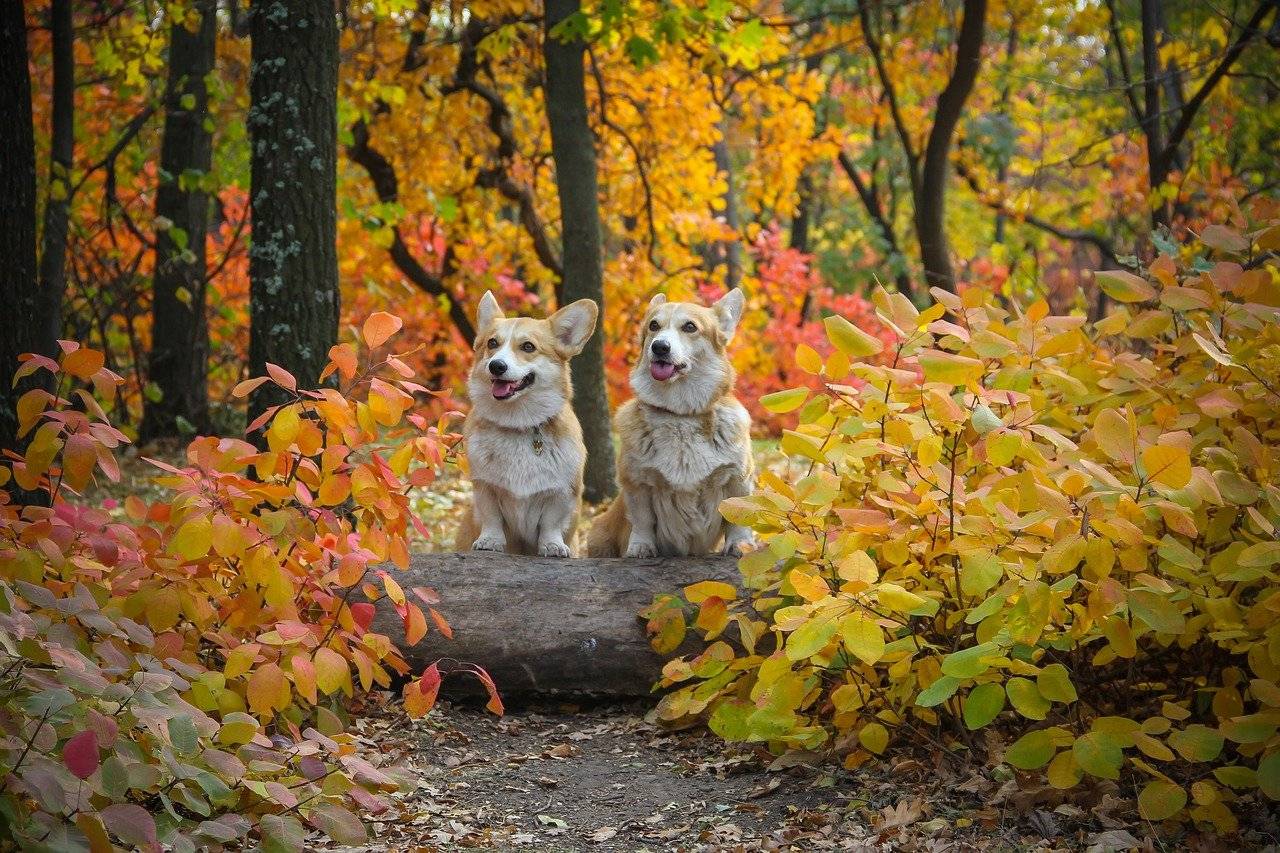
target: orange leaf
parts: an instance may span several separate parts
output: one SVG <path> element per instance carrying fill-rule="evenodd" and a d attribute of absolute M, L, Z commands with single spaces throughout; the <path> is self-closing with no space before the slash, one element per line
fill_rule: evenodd
<path fill-rule="evenodd" d="M 257 377 L 239 382 L 232 390 L 232 395 L 237 398 L 247 397 L 253 391 L 263 384 L 268 381 L 268 377 Z"/>
<path fill-rule="evenodd" d="M 415 604 L 406 603 L 404 615 L 405 639 L 408 646 L 416 645 L 427 633 L 427 624 L 422 612 Z"/>
<path fill-rule="evenodd" d="M 250 710 L 261 718 L 271 716 L 274 711 L 282 710 L 288 706 L 291 695 L 290 688 L 284 673 L 276 663 L 269 663 L 254 671 L 250 676 L 247 689 L 247 699 Z"/>
<path fill-rule="evenodd" d="M 293 392 L 297 390 L 297 383 L 295 378 L 290 372 L 279 366 L 269 362 L 266 362 L 266 369 L 272 380 L 274 380 L 278 385 L 287 390 Z"/>
<path fill-rule="evenodd" d="M 87 380 L 104 367 L 105 359 L 103 353 L 85 348 L 80 348 L 66 355 L 62 362 L 62 369 L 78 379 Z"/>
<path fill-rule="evenodd" d="M 434 608 L 428 607 L 428 611 L 439 632 L 448 639 L 452 639 L 453 635 L 452 630 L 445 618 Z"/>
<path fill-rule="evenodd" d="M 363 328 L 363 337 L 367 345 L 371 348 L 375 348 L 381 345 L 402 328 L 403 323 L 401 319 L 389 313 L 380 311 L 372 314 L 366 319 Z"/>
<path fill-rule="evenodd" d="M 298 692 L 302 696 L 313 705 L 318 701 L 316 677 L 316 671 L 313 663 L 307 655 L 300 653 L 293 655 L 290 662 L 293 681 Z"/>
<path fill-rule="evenodd" d="M 357 355 L 354 348 L 350 344 L 344 343 L 332 346 L 329 351 L 330 362 L 334 365 L 343 379 L 349 381 L 355 376 L 358 366 Z"/>

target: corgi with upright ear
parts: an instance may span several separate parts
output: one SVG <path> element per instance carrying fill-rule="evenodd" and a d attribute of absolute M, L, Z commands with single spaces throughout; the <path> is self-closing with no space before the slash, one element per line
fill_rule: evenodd
<path fill-rule="evenodd" d="M 487 291 L 478 306 L 474 362 L 467 381 L 472 408 L 463 430 L 474 495 L 471 510 L 463 517 L 457 548 L 556 557 L 569 557 L 579 515 L 586 453 L 580 426 L 571 406 L 570 359 L 581 351 L 597 326 L 598 305 L 590 299 L 578 300 L 544 319 L 505 317 L 493 295 Z"/>
<path fill-rule="evenodd" d="M 711 306 L 669 301 L 661 293 L 652 299 L 641 324 L 639 338 L 640 357 L 629 376 L 635 397 L 619 408 L 614 421 L 621 443 L 618 463 L 622 495 L 594 522 L 588 537 L 588 555 L 638 557 L 691 555 L 715 552 L 739 556 L 752 537 L 748 529 L 725 522 L 718 508 L 723 499 L 750 493 L 754 474 L 749 414 L 732 393 L 736 375 L 725 352 L 743 312 L 744 298 L 741 289 L 733 289 Z"/>

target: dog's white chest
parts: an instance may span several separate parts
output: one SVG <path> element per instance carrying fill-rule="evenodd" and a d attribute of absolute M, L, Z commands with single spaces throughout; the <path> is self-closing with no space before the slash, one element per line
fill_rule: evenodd
<path fill-rule="evenodd" d="M 565 437 L 549 436 L 538 430 L 483 429 L 468 436 L 467 449 L 471 478 L 507 491 L 516 497 L 526 497 L 550 490 L 572 490 L 585 460 L 574 442 Z"/>
<path fill-rule="evenodd" d="M 705 492 L 709 486 L 742 472 L 745 449 L 741 445 L 747 413 L 739 406 L 718 406 L 711 418 L 671 415 L 659 412 L 648 415 L 633 464 L 638 478 L 655 487 L 667 487 L 680 492 Z"/>

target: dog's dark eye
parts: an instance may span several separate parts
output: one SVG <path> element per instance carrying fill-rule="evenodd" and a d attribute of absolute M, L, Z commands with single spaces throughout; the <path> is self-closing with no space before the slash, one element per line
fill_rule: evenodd
<path fill-rule="evenodd" d="M 658 331 L 660 327 L 658 322 L 655 320 L 651 320 L 648 327 L 650 331 Z"/>
<path fill-rule="evenodd" d="M 682 330 L 687 333 L 695 333 L 699 328 L 692 322 L 687 322 L 682 326 Z"/>
<path fill-rule="evenodd" d="M 531 342 L 525 341 L 521 346 L 522 350 L 527 353 L 532 353 L 536 351 L 536 346 Z"/>
<path fill-rule="evenodd" d="M 497 349 L 499 345 L 498 339 L 494 338 L 490 338 L 487 343 L 488 348 L 491 350 Z"/>

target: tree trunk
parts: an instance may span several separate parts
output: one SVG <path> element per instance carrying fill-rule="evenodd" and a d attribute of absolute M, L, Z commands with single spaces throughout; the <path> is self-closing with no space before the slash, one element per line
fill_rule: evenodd
<path fill-rule="evenodd" d="M 716 265 L 723 264 L 725 268 L 725 283 L 727 288 L 732 289 L 740 286 L 742 274 L 742 245 L 740 235 L 741 220 L 734 183 L 733 165 L 728 144 L 728 117 L 724 114 L 719 123 L 721 135 L 713 145 L 712 150 L 717 172 L 724 174 L 726 186 L 723 198 L 725 224 L 736 233 L 733 239 L 717 243 Z"/>
<path fill-rule="evenodd" d="M 208 331 L 206 313 L 206 239 L 209 215 L 209 196 L 196 183 L 211 169 L 212 133 L 207 127 L 208 99 L 205 78 L 214 68 L 216 44 L 216 0 L 200 0 L 195 7 L 202 17 L 195 33 L 176 21 L 172 26 L 165 105 L 166 114 L 161 154 L 161 178 L 156 198 L 156 217 L 170 220 L 172 227 L 157 231 L 152 318 L 152 336 L 148 377 L 162 392 L 159 401 L 147 400 L 141 428 L 142 439 L 210 431 L 207 394 Z"/>
<path fill-rule="evenodd" d="M 44 305 L 34 321 L 46 324 L 44 339 L 49 343 L 41 352 L 51 356 L 61 334 L 62 304 L 66 286 L 66 262 L 72 165 L 74 154 L 74 105 L 75 75 L 73 17 L 72 0 L 52 0 L 50 8 L 50 25 L 52 36 L 52 87 L 49 192 L 44 214 L 39 272 L 41 295 Z"/>
<path fill-rule="evenodd" d="M 34 138 L 24 10 L 23 3 L 9 0 L 0 4 L 0 114 L 5 117 L 0 127 L 0 259 L 0 303 L 5 307 L 0 320 L 0 388 L 4 389 L 0 406 L 0 450 L 21 450 L 16 434 L 17 425 L 16 402 L 22 394 L 42 383 L 43 373 L 30 377 L 14 388 L 10 380 L 18 366 L 18 355 L 29 352 L 48 352 L 55 343 L 47 336 L 48 325 L 39 321 L 43 308 L 39 290 L 36 254 L 36 184 Z"/>
<path fill-rule="evenodd" d="M 504 697 L 537 694 L 591 694 L 620 697 L 649 695 L 665 661 L 649 645 L 640 611 L 652 603 L 655 594 L 673 592 L 700 580 L 717 580 L 736 585 L 740 578 L 734 559 L 717 557 L 630 559 L 559 559 L 469 552 L 445 554 L 415 554 L 406 573 L 390 569 L 402 587 L 428 586 L 439 592 L 442 601 L 437 607 L 453 628 L 452 641 L 433 631 L 413 647 L 405 647 L 403 624 L 389 598 L 379 600 L 372 628 L 398 643 L 415 672 L 441 658 L 477 664 L 491 673 Z"/>
<path fill-rule="evenodd" d="M 588 120 L 584 78 L 585 44 L 579 39 L 565 41 L 551 34 L 556 25 L 579 10 L 579 0 L 547 0 L 543 49 L 546 72 L 545 97 L 560 206 L 563 240 L 563 305 L 586 297 L 595 300 L 601 308 L 601 326 L 606 310 L 603 293 L 603 266 L 595 148 Z M 595 503 L 616 493 L 613 447 L 604 371 L 603 332 L 598 327 L 584 349 L 572 362 L 574 410 L 580 422 L 588 455 L 585 473 L 585 498 Z"/>
<path fill-rule="evenodd" d="M 337 335 L 339 300 L 336 248 L 336 113 L 338 57 L 338 28 L 333 0 L 298 0 L 286 6 L 273 0 L 254 0 L 252 7 L 252 64 L 248 121 L 251 145 L 251 191 L 252 247 L 250 251 L 251 308 L 250 371 L 253 376 L 264 375 L 267 361 L 292 372 L 301 388 L 315 387 Z M 250 395 L 250 419 L 280 400 L 280 392 L 268 383 Z"/>
<path fill-rule="evenodd" d="M 956 64 L 953 73 L 938 100 L 933 124 L 926 144 L 918 196 L 915 200 L 915 223 L 927 285 L 954 290 L 955 282 L 945 228 L 945 191 L 950 172 L 949 150 L 953 134 L 980 68 L 985 26 L 986 0 L 965 0 L 962 23 L 957 41 Z"/>
<path fill-rule="evenodd" d="M 1163 128 L 1161 115 L 1159 46 L 1157 42 L 1159 14 L 1158 0 L 1141 0 L 1141 29 L 1142 35 L 1144 107 L 1143 126 L 1148 156 L 1149 189 L 1153 195 L 1167 179 L 1168 167 L 1164 153 Z M 1169 222 L 1167 202 L 1162 201 L 1152 208 L 1152 227 L 1156 228 Z"/>

